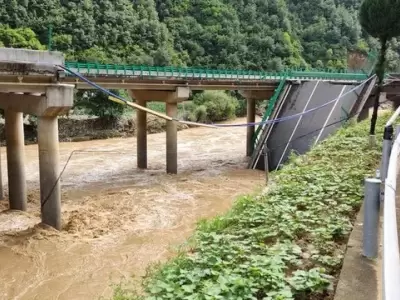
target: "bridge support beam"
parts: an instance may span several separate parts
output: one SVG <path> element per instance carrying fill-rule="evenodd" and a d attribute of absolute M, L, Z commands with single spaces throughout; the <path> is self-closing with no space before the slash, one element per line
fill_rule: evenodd
<path fill-rule="evenodd" d="M 40 185 L 41 210 L 42 222 L 59 230 L 61 229 L 61 190 L 59 178 L 60 174 L 59 167 L 59 152 L 58 129 L 58 117 L 53 117 L 42 116 L 38 118 L 38 137 L 39 159 Z"/>
<path fill-rule="evenodd" d="M 174 91 L 142 90 L 130 90 L 130 96 L 135 99 L 138 105 L 145 106 L 147 101 L 158 101 L 166 103 L 166 112 L 167 116 L 175 118 L 177 117 L 177 107 L 178 103 L 187 100 L 190 94 L 190 89 L 186 87 L 179 87 Z M 177 126 L 176 121 L 170 121 L 166 120 L 166 170 L 168 174 L 177 174 L 178 167 L 177 146 Z M 147 168 L 147 127 L 146 112 L 137 110 L 137 145 L 138 168 Z"/>
<path fill-rule="evenodd" d="M 137 141 L 137 167 L 140 169 L 147 169 L 147 113 L 144 111 L 138 110 L 136 111 Z M 136 100 L 137 104 L 146 107 L 146 100 L 138 99 Z"/>
<path fill-rule="evenodd" d="M 144 111 L 138 110 L 136 111 L 137 125 L 137 167 L 140 169 L 147 169 L 147 113 Z M 136 104 L 146 107 L 146 102 L 147 101 L 138 99 Z"/>
<path fill-rule="evenodd" d="M 148 165 L 147 152 L 147 113 L 144 111 L 136 110 L 136 127 L 137 149 L 137 168 L 142 169 L 147 169 Z M 135 99 L 137 104 L 146 107 L 147 101 L 151 99 L 151 93 L 145 93 L 148 91 L 135 91 L 130 91 L 130 96 Z"/>
<path fill-rule="evenodd" d="M 175 121 L 167 121 L 166 132 L 166 170 L 168 174 L 177 174 L 178 169 L 177 140 L 177 125 Z M 166 112 L 169 117 L 176 118 L 178 109 L 177 108 L 177 102 L 166 102 Z"/>
<path fill-rule="evenodd" d="M 23 113 L 10 110 L 5 110 L 5 133 L 7 149 L 8 182 L 9 192 L 9 209 L 25 211 L 27 207 L 27 196 L 26 179 L 25 168 L 24 145 Z"/>
<path fill-rule="evenodd" d="M 5 119 L 6 123 L 5 127 L 6 135 L 10 208 L 18 210 L 26 210 L 26 205 L 27 199 L 25 170 L 24 147 L 23 113 L 34 115 L 38 117 L 38 136 L 39 158 L 40 190 L 42 222 L 57 229 L 61 229 L 61 197 L 59 177 L 59 154 L 58 131 L 58 115 L 68 112 L 73 105 L 73 92 L 74 86 L 68 85 L 61 85 L 52 84 L 50 87 L 42 86 L 43 90 L 35 94 L 12 93 L 8 93 L 0 91 L 0 108 L 5 109 Z M 11 83 L 9 88 L 15 88 Z M 4 90 L 7 91 L 8 87 Z"/>
<path fill-rule="evenodd" d="M 246 98 L 247 102 L 247 123 L 254 123 L 256 116 L 256 105 L 257 101 L 270 99 L 269 98 L 273 95 L 274 91 L 272 90 L 248 90 L 244 91 L 240 91 L 241 95 Z M 247 129 L 246 156 L 251 157 L 253 153 L 254 149 L 254 144 L 253 139 L 255 131 L 255 126 L 248 126 Z"/>
<path fill-rule="evenodd" d="M 1 150 L 0 152 L 0 200 L 4 200 L 4 192 L 3 183 L 2 170 L 1 155 Z"/>
<path fill-rule="evenodd" d="M 254 149 L 254 146 L 253 137 L 255 133 L 255 126 L 248 126 L 247 129 L 247 134 L 246 153 L 247 157 L 251 157 L 253 153 Z M 255 122 L 256 110 L 256 100 L 251 98 L 247 99 L 247 123 L 253 123 Z"/>

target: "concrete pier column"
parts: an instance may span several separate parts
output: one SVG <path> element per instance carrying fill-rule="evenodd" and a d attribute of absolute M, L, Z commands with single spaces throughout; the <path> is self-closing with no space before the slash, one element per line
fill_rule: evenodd
<path fill-rule="evenodd" d="M 147 115 L 146 111 L 136 110 L 137 126 L 137 167 L 140 169 L 147 169 Z M 137 104 L 145 107 L 146 105 L 146 101 L 138 98 L 139 99 L 136 99 Z"/>
<path fill-rule="evenodd" d="M 166 169 L 168 174 L 177 174 L 177 168 L 178 170 L 177 161 L 178 160 L 177 153 L 177 125 L 175 121 L 167 121 L 166 132 Z M 166 102 L 166 112 L 169 117 L 177 117 L 177 102 Z"/>
<path fill-rule="evenodd" d="M 247 99 L 247 123 L 253 123 L 255 122 L 256 110 L 256 100 L 254 99 L 251 98 Z M 247 149 L 246 154 L 248 157 L 252 156 L 254 149 L 253 137 L 255 132 L 255 126 L 248 126 L 247 129 Z"/>
<path fill-rule="evenodd" d="M 58 129 L 58 121 L 57 117 L 52 117 L 43 116 L 38 118 L 38 135 L 39 157 L 40 181 L 41 209 L 42 223 L 53 227 L 59 231 L 61 228 L 61 193 L 59 177 L 60 176 L 59 163 L 59 152 Z"/>
<path fill-rule="evenodd" d="M 24 145 L 23 113 L 10 110 L 5 110 L 5 132 L 7 148 L 8 183 L 9 191 L 9 203 L 10 209 L 26 211 L 27 206 L 27 196 L 26 179 L 25 168 Z"/>
<path fill-rule="evenodd" d="M 3 183 L 2 170 L 1 155 L 1 147 L 0 149 L 0 200 L 4 200 L 4 192 Z"/>

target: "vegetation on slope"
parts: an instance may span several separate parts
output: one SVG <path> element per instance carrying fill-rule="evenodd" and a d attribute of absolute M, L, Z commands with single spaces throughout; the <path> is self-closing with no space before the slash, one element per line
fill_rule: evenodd
<path fill-rule="evenodd" d="M 357 17 L 362 0 L 309 0 L 305 1 L 293 0 L 198 0 L 194 1 L 184 0 L 94 0 L 88 1 L 80 0 L 68 1 L 48 0 L 12 1 L 0 0 L 0 17 L 3 25 L 8 25 L 12 28 L 29 28 L 36 33 L 40 42 L 46 46 L 48 42 L 48 26 L 53 25 L 53 48 L 67 53 L 69 60 L 158 65 L 186 65 L 208 67 L 278 70 L 285 66 L 313 66 L 346 67 L 347 50 L 368 50 L 368 46 L 376 46 L 372 40 L 363 36 Z"/>
<path fill-rule="evenodd" d="M 358 21 L 358 13 L 362 0 L 217 0 L 101 0 L 41 1 L 37 0 L 21 1 L 0 0 L 0 46 L 37 49 L 45 49 L 49 42 L 48 28 L 52 27 L 52 49 L 65 52 L 68 60 L 104 63 L 118 63 L 155 65 L 200 66 L 206 68 L 238 68 L 254 70 L 280 70 L 285 67 L 311 67 L 346 68 L 349 53 L 355 50 L 363 52 L 379 48 L 377 41 L 363 33 Z M 91 114 L 102 117 L 119 117 L 126 111 L 99 93 L 87 91 L 76 93 L 77 107 L 84 108 Z M 395 39 L 391 39 L 387 59 L 389 70 L 397 69 L 399 62 L 400 43 Z M 204 118 L 204 107 L 200 107 L 187 114 L 189 119 Z M 239 102 L 235 105 L 240 109 L 243 103 Z M 231 117 L 225 114 L 224 119 Z"/>
<path fill-rule="evenodd" d="M 249 196 L 239 199 L 229 213 L 210 221 L 201 222 L 192 239 L 180 256 L 155 270 L 144 282 L 146 296 L 138 296 L 136 293 L 118 288 L 115 292 L 114 300 L 137 299 L 272 299 L 280 300 L 297 299 L 331 299 L 335 283 L 335 276 L 339 275 L 347 241 L 355 215 L 358 211 L 362 202 L 363 190 L 362 181 L 368 175 L 372 175 L 378 163 L 380 149 L 371 149 L 368 144 L 368 121 L 355 125 L 347 126 L 303 156 L 294 158 L 280 171 L 273 176 L 273 184 L 266 193 L 256 196 Z M 379 128 L 383 128 L 385 116 L 378 121 Z"/>

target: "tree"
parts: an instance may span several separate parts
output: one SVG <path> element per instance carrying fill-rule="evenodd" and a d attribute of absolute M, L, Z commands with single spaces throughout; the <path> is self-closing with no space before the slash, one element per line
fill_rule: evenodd
<path fill-rule="evenodd" d="M 91 90 L 87 91 L 78 91 L 77 96 L 74 107 L 84 109 L 87 114 L 100 117 L 100 118 L 115 119 L 123 115 L 126 106 L 113 102 L 108 99 L 108 95 L 100 91 L 94 91 Z M 111 91 L 118 95 L 120 93 L 117 91 Z"/>
<path fill-rule="evenodd" d="M 28 28 L 24 28 L 12 29 L 8 26 L 0 25 L 0 45 L 5 47 L 30 49 L 37 50 L 44 50 L 45 46 L 41 45 L 35 34 L 32 30 Z"/>
<path fill-rule="evenodd" d="M 376 74 L 378 78 L 378 85 L 375 98 L 373 114 L 371 120 L 370 135 L 375 135 L 375 129 L 379 104 L 379 98 L 382 90 L 385 71 L 386 53 L 388 46 L 388 42 L 393 38 L 400 35 L 400 19 L 397 17 L 400 10 L 400 2 L 397 0 L 364 0 L 361 6 L 359 16 L 361 25 L 366 32 L 380 41 L 380 52 L 378 61 L 376 67 Z"/>

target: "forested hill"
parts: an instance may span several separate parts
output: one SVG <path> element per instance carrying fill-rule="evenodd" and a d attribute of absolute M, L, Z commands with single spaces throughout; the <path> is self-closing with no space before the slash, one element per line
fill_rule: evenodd
<path fill-rule="evenodd" d="M 364 38 L 358 21 L 358 9 L 362 0 L 68 0 L 0 0 L 0 43 L 6 46 L 40 48 L 37 38 L 42 45 L 47 45 L 49 23 L 53 26 L 53 48 L 67 53 L 69 60 L 94 61 L 101 63 L 129 63 L 134 64 L 195 66 L 210 67 L 278 70 L 285 66 L 298 67 L 304 66 L 346 68 L 347 51 L 356 49 L 368 51 L 368 47 L 374 46 L 374 42 Z M 392 61 L 399 56 L 392 50 L 388 56 Z M 393 45 L 392 49 L 399 48 Z"/>

